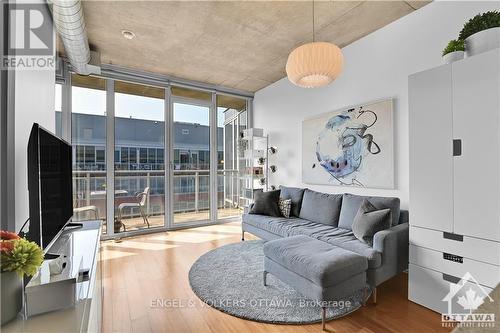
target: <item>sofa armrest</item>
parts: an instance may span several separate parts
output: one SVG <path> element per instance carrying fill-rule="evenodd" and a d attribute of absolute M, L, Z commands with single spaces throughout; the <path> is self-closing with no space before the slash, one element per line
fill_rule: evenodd
<path fill-rule="evenodd" d="M 394 273 L 398 273 L 407 269 L 408 265 L 409 241 L 409 223 L 402 223 L 404 224 L 399 224 L 388 229 L 377 232 L 374 236 L 373 243 L 373 248 L 382 254 L 382 265 L 388 265 L 393 267 L 397 271 Z"/>

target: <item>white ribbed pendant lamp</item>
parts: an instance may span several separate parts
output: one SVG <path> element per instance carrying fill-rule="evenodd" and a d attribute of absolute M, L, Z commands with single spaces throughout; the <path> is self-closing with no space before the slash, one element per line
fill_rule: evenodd
<path fill-rule="evenodd" d="M 332 43 L 322 42 L 315 42 L 314 11 L 314 0 L 313 1 L 312 7 L 313 19 L 313 41 L 298 47 L 291 52 L 286 63 L 286 70 L 288 78 L 295 85 L 306 88 L 312 88 L 324 86 L 329 84 L 337 78 L 341 72 L 343 67 L 343 56 L 339 47 Z"/>

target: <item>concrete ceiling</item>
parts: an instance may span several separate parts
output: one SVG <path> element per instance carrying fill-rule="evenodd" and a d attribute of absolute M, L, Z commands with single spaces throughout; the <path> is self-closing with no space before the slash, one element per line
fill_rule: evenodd
<path fill-rule="evenodd" d="M 254 92 L 286 76 L 285 66 L 288 55 L 298 45 L 311 41 L 312 35 L 312 2 L 296 1 L 234 1 L 230 2 L 208 1 L 189 2 L 185 1 L 83 1 L 84 12 L 89 40 L 92 48 L 100 52 L 102 62 L 152 72 Z M 430 1 L 315 1 L 316 40 L 333 42 L 343 47 L 428 3 Z M 125 29 L 133 31 L 137 36 L 131 40 L 125 39 L 120 32 Z"/>

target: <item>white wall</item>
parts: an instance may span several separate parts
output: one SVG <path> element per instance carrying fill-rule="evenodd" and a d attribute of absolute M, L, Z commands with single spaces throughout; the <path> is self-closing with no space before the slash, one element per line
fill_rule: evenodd
<path fill-rule="evenodd" d="M 348 192 L 352 193 L 389 196 L 397 196 L 401 198 L 403 208 L 408 208 L 409 175 L 408 94 L 408 75 L 416 72 L 442 65 L 441 52 L 449 40 L 456 38 L 465 21 L 477 14 L 489 10 L 498 9 L 500 2 L 457 2 L 434 2 L 343 48 L 345 67 L 340 77 L 329 86 L 316 89 L 305 89 L 294 86 L 285 78 L 257 92 L 254 101 L 254 127 L 262 128 L 269 134 L 270 144 L 278 147 L 278 153 L 270 158 L 270 163 L 277 165 L 279 171 L 270 177 L 270 184 L 307 187 L 319 191 L 333 193 Z M 323 186 L 303 184 L 301 178 L 301 124 L 304 119 L 319 114 L 362 103 L 388 97 L 395 98 L 394 122 L 395 130 L 395 190 L 381 190 L 321 185 Z"/>
<path fill-rule="evenodd" d="M 16 70 L 15 77 L 15 174 L 15 230 L 19 231 L 24 222 L 29 216 L 29 207 L 27 183 L 27 145 L 30 132 L 32 125 L 36 122 L 51 132 L 55 132 L 55 70 Z"/>
<path fill-rule="evenodd" d="M 20 229 L 25 220 L 29 217 L 29 206 L 27 184 L 27 145 L 30 132 L 32 125 L 36 122 L 51 132 L 55 132 L 55 71 L 51 70 L 25 70 L 16 72 L 15 85 L 15 163 L 15 184 L 16 188 L 15 201 L 16 231 Z"/>

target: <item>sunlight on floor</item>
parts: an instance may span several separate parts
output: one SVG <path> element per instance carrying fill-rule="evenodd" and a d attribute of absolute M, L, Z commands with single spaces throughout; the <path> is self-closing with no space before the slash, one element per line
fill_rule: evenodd
<path fill-rule="evenodd" d="M 101 260 L 105 260 L 103 261 L 115 259 L 132 256 L 133 256 L 137 254 L 133 253 L 111 249 L 110 247 L 104 246 L 102 251 Z"/>
<path fill-rule="evenodd" d="M 164 232 L 160 232 L 155 234 L 143 235 L 125 238 L 119 241 L 110 240 L 103 242 L 103 250 L 102 260 L 109 260 L 139 255 L 143 255 L 145 251 L 163 251 L 179 247 L 188 244 L 198 244 L 227 239 L 241 234 L 241 223 L 229 223 L 186 229 Z"/>
<path fill-rule="evenodd" d="M 113 245 L 114 248 L 121 248 L 138 249 L 155 251 L 160 250 L 165 250 L 179 246 L 174 244 L 169 244 L 158 242 L 152 242 L 148 240 L 143 240 L 132 238 L 130 239 L 125 239 L 118 243 L 115 242 Z"/>

